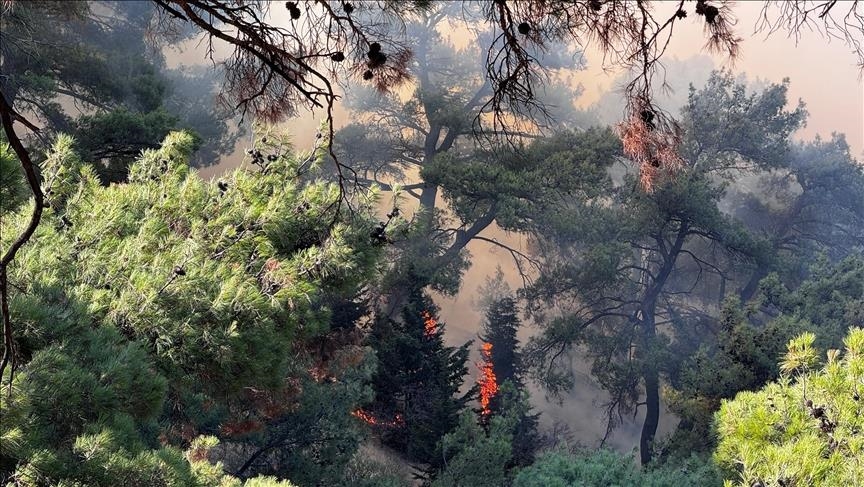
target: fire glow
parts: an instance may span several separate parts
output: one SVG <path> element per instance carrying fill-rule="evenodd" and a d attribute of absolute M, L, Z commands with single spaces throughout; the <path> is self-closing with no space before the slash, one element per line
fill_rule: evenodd
<path fill-rule="evenodd" d="M 490 405 L 491 399 L 497 394 L 498 390 L 497 380 L 493 369 L 493 365 L 491 353 L 492 351 L 492 343 L 484 342 L 481 347 L 482 362 L 477 364 L 481 373 L 478 382 L 480 389 L 480 396 L 481 414 L 485 416 L 491 414 Z"/>
<path fill-rule="evenodd" d="M 422 311 L 421 315 L 424 321 L 424 337 L 428 339 L 433 337 L 436 334 L 438 325 L 434 317 L 427 311 Z"/>
<path fill-rule="evenodd" d="M 393 421 L 383 421 L 376 418 L 370 413 L 361 409 L 358 409 L 351 413 L 354 416 L 370 426 L 389 427 L 394 427 L 401 426 L 404 422 L 401 414 L 396 414 Z"/>

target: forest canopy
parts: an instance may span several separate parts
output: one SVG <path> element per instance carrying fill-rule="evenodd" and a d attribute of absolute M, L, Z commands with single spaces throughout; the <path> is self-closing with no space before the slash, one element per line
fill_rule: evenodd
<path fill-rule="evenodd" d="M 708 50 L 734 60 L 744 46 L 732 1 L 563 1 L 407 2 L 167 0 L 64 2 L 0 2 L 0 290 L 4 348 L 0 369 L 0 484 L 7 486 L 566 486 L 828 486 L 864 484 L 864 334 L 864 166 L 841 129 L 823 137 L 802 132 L 819 106 L 794 98 L 796 79 L 750 77 L 741 70 L 668 57 L 668 42 L 686 24 L 700 27 Z M 772 36 L 817 27 L 863 65 L 864 12 L 858 2 L 763 2 L 758 32 Z M 621 89 L 588 99 L 582 79 L 590 62 L 618 70 Z M 171 44 L 196 45 L 207 66 L 177 63 Z M 309 129 L 311 147 L 298 142 L 297 131 Z M 294 130 L 279 122 L 302 120 Z"/>

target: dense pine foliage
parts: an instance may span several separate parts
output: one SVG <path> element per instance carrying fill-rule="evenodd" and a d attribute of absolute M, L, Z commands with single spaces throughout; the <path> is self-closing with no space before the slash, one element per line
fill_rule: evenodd
<path fill-rule="evenodd" d="M 368 340 L 378 359 L 378 368 L 373 379 L 375 401 L 372 405 L 373 422 L 383 422 L 382 440 L 388 445 L 404 453 L 410 461 L 429 463 L 433 471 L 442 467 L 439 440 L 457 425 L 460 412 L 473 397 L 475 391 L 460 392 L 466 374 L 469 342 L 458 348 L 445 346 L 443 338 L 445 327 L 438 317 L 438 308 L 420 287 L 415 287 L 409 293 L 399 321 L 385 317 L 379 318 L 373 326 Z"/>
<path fill-rule="evenodd" d="M 172 133 L 158 150 L 147 151 L 131 169 L 128 184 L 101 187 L 91 167 L 79 161 L 69 137 L 59 137 L 42 167 L 51 208 L 33 243 L 20 254 L 10 275 L 15 283 L 10 309 L 23 320 L 17 351 L 25 365 L 14 377 L 10 394 L 3 396 L 4 469 L 17 481 L 34 485 L 80 482 L 91 485 L 209 485 L 210 480 L 195 480 L 199 468 L 183 459 L 183 447 L 196 462 L 206 458 L 199 435 L 219 435 L 236 455 L 270 454 L 277 444 L 291 443 L 291 451 L 279 450 L 279 471 L 293 478 L 325 478 L 349 460 L 358 436 L 351 411 L 368 398 L 369 354 L 359 343 L 346 342 L 325 359 L 312 352 L 316 341 L 338 340 L 329 335 L 331 310 L 326 299 L 352 296 L 362 283 L 358 280 L 374 263 L 378 251 L 368 238 L 368 226 L 356 219 L 348 226 L 334 209 L 339 189 L 326 183 L 301 183 L 296 172 L 302 161 L 275 142 L 260 147 L 274 158 L 263 173 L 239 170 L 217 181 L 205 182 L 186 165 L 194 142 L 188 133 Z M 25 211 L 4 218 L 4 245 L 24 221 Z M 331 375 L 332 382 L 317 383 L 318 375 Z M 240 475 L 258 469 L 238 467 Z"/>
<path fill-rule="evenodd" d="M 780 366 L 784 374 L 779 381 L 770 383 L 758 391 L 743 391 L 733 400 L 725 401 L 717 413 L 719 444 L 715 456 L 719 465 L 735 473 L 733 485 L 858 485 L 864 480 L 864 438 L 861 434 L 864 423 L 864 406 L 861 395 L 864 382 L 864 329 L 852 328 L 844 340 L 845 349 L 829 349 L 823 361 L 814 345 L 815 337 L 812 333 L 802 334 L 789 342 L 787 352 Z"/>

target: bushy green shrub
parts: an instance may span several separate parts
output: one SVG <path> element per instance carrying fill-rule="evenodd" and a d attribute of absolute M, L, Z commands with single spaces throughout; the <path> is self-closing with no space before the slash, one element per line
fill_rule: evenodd
<path fill-rule="evenodd" d="M 515 478 L 513 487 L 570 487 L 574 486 L 595 487 L 658 487 L 681 486 L 706 487 L 722 485 L 718 472 L 710 461 L 694 457 L 679 465 L 663 465 L 651 468 L 640 469 L 632 457 L 603 449 L 578 455 L 556 452 L 548 453 L 542 456 L 531 466 L 521 471 Z"/>
<path fill-rule="evenodd" d="M 813 333 L 805 333 L 790 341 L 786 356 L 780 365 L 783 375 L 780 380 L 768 384 L 760 390 L 740 392 L 733 400 L 724 401 L 716 417 L 720 441 L 714 458 L 732 480 L 728 485 L 743 486 L 806 485 L 816 487 L 823 486 L 864 485 L 864 374 L 864 329 L 852 328 L 845 339 L 845 352 L 829 349 L 826 362 L 818 369 L 818 354 L 813 345 L 816 339 Z"/>

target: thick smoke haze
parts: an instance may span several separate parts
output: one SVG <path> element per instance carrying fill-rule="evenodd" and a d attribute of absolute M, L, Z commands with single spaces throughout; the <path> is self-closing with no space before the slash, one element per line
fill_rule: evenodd
<path fill-rule="evenodd" d="M 734 60 L 707 52 L 704 48 L 704 35 L 700 26 L 692 22 L 684 22 L 673 36 L 668 49 L 667 65 L 677 62 L 701 65 L 696 73 L 668 71 L 666 81 L 673 89 L 669 97 L 686 102 L 688 84 L 693 83 L 698 87 L 706 80 L 711 68 L 724 68 L 746 76 L 751 80 L 759 79 L 768 82 L 779 82 L 785 78 L 790 78 L 789 97 L 790 105 L 804 99 L 809 113 L 807 125 L 795 135 L 798 140 L 807 140 L 819 135 L 826 139 L 833 132 L 844 133 L 854 154 L 860 158 L 864 153 L 864 86 L 855 55 L 840 40 L 823 37 L 818 31 L 803 31 L 798 41 L 780 34 L 769 37 L 764 33 L 753 34 L 760 21 L 762 2 L 741 2 L 734 10 L 738 13 L 737 30 L 743 39 L 739 57 Z M 603 65 L 602 55 L 590 49 L 584 54 L 588 65 L 576 78 L 585 90 L 575 103 L 579 108 L 590 109 L 607 95 L 622 100 L 619 82 L 623 73 Z M 205 46 L 198 40 L 192 40 L 181 45 L 166 48 L 169 67 L 204 63 Z M 287 130 L 295 135 L 298 148 L 311 145 L 323 113 L 304 115 L 286 123 Z M 242 151 L 237 151 L 204 171 L 204 175 L 214 175 L 237 165 L 242 158 Z M 349 114 L 339 104 L 335 114 L 336 125 L 345 124 Z M 288 14 L 280 8 L 273 8 L 272 15 L 276 22 L 289 22 Z M 453 43 L 458 47 L 468 40 L 457 31 Z M 215 43 L 217 55 L 227 52 L 224 45 Z M 825 84 L 830 79 L 830 90 Z"/>
<path fill-rule="evenodd" d="M 669 1 L 613 0 L 0 0 L 0 485 L 316 487 L 759 486 L 858 486 L 864 472 L 864 0 Z"/>
<path fill-rule="evenodd" d="M 663 108 L 676 113 L 686 101 L 690 83 L 699 88 L 704 84 L 713 69 L 726 69 L 740 76 L 745 76 L 751 87 L 789 79 L 789 107 L 794 107 L 799 99 L 804 101 L 809 115 L 806 126 L 793 135 L 798 140 L 810 140 L 817 136 L 829 139 L 832 132 L 844 133 L 853 152 L 859 160 L 864 159 L 864 86 L 854 54 L 839 40 L 826 38 L 815 31 L 803 31 L 797 43 L 781 34 L 767 38 L 766 33 L 752 34 L 760 20 L 762 2 L 741 2 L 736 7 L 738 32 L 743 38 L 739 58 L 732 60 L 705 51 L 703 30 L 697 22 L 684 22 L 674 35 L 667 51 L 665 81 L 669 88 L 658 99 Z M 518 289 L 522 283 L 509 253 L 487 243 L 475 241 L 468 245 L 472 264 L 465 274 L 460 292 L 454 297 L 436 296 L 443 321 L 447 323 L 447 342 L 453 346 L 476 338 L 482 318 L 476 307 L 478 287 L 500 267 L 512 289 Z M 543 414 L 542 419 L 546 425 L 557 422 L 567 424 L 574 438 L 585 445 L 596 446 L 605 433 L 605 420 L 600 405 L 605 394 L 591 379 L 587 365 L 574 356 L 576 382 L 573 391 L 558 398 L 546 398 L 542 390 L 532 390 L 535 405 Z M 625 73 L 605 66 L 599 53 L 590 49 L 584 54 L 588 66 L 574 78 L 583 88 L 582 95 L 573 103 L 577 108 L 592 112 L 601 123 L 615 124 L 623 114 L 624 103 L 621 88 Z M 300 150 L 310 148 L 324 115 L 307 113 L 285 123 L 284 127 Z M 181 45 L 165 48 L 170 67 L 204 63 L 205 45 L 197 39 Z M 642 418 L 638 416 L 628 420 L 614 432 L 607 444 L 623 449 L 630 449 L 637 441 Z M 241 164 L 244 150 L 249 144 L 248 138 L 240 141 L 234 153 L 222 157 L 218 163 L 200 170 L 202 175 L 212 177 Z M 518 235 L 504 233 L 493 224 L 481 236 L 501 241 L 521 250 L 526 250 L 526 240 Z M 334 114 L 337 127 L 350 121 L 350 112 L 338 103 Z M 659 433 L 661 437 L 674 428 L 674 417 L 662 417 Z M 284 9 L 274 8 L 270 14 L 277 23 L 290 21 Z M 451 34 L 457 47 L 469 41 L 456 29 Z M 523 342 L 533 333 L 528 323 L 522 331 Z M 216 55 L 226 52 L 223 45 L 216 44 Z M 477 359 L 476 349 L 471 362 Z"/>

